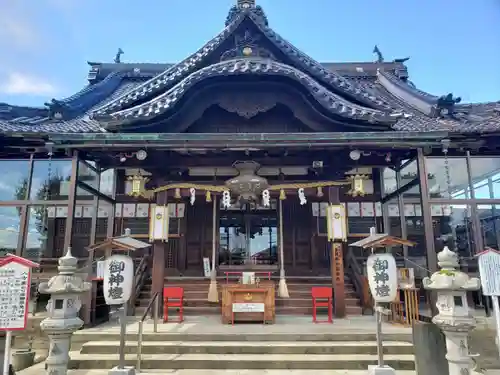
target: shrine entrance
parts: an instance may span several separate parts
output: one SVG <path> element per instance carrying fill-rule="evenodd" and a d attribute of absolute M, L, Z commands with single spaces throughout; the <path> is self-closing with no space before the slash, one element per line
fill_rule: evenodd
<path fill-rule="evenodd" d="M 219 249 L 218 260 L 220 266 L 271 265 L 269 266 L 278 265 L 278 228 L 279 222 L 276 206 L 272 205 L 268 208 L 261 207 L 254 204 L 245 204 L 228 210 L 226 209 L 220 209 L 219 222 Z"/>

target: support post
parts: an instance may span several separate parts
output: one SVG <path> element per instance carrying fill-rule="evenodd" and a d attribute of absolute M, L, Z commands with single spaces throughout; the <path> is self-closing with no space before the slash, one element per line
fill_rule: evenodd
<path fill-rule="evenodd" d="M 334 291 L 334 312 L 336 317 L 340 318 L 344 317 L 346 313 L 345 298 L 345 285 L 344 280 L 345 276 L 343 258 L 343 247 L 342 243 L 336 242 L 332 242 L 330 246 L 330 265 L 332 280 L 332 287 Z M 339 188 L 336 186 L 328 187 L 328 199 L 330 205 L 340 204 Z"/>
<path fill-rule="evenodd" d="M 437 256 L 434 239 L 434 230 L 432 220 L 431 206 L 430 199 L 428 181 L 428 175 L 423 151 L 420 147 L 417 151 L 417 158 L 418 174 L 420 186 L 422 217 L 424 225 L 425 243 L 426 247 L 427 267 L 432 273 L 438 271 L 437 262 Z M 436 304 L 437 300 L 434 291 L 429 291 L 428 295 L 431 312 L 433 316 L 438 314 Z"/>

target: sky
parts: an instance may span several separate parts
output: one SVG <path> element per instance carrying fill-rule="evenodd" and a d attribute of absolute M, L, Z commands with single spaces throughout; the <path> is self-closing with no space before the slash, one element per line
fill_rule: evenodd
<path fill-rule="evenodd" d="M 112 1 L 92 0 L 0 0 L 0 101 L 20 105 L 42 106 L 48 99 L 68 97 L 84 87 L 89 68 L 86 61 L 112 62 L 118 47 L 125 52 L 121 60 L 125 62 L 178 62 L 196 50 L 222 30 L 227 12 L 237 0 L 116 0 Z M 411 58 L 407 63 L 411 80 L 421 89 L 437 95 L 452 93 L 467 102 L 495 101 L 500 99 L 500 0 L 421 0 L 417 1 L 383 0 L 256 0 L 264 9 L 273 29 L 308 55 L 321 62 L 374 61 L 373 48 L 377 44 L 386 60 L 405 57 Z"/>

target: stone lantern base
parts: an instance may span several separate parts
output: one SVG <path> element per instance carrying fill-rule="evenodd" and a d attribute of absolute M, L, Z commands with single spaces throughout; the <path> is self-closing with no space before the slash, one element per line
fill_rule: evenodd
<path fill-rule="evenodd" d="M 112 369 L 108 372 L 108 375 L 136 375 L 136 371 L 134 367 L 128 367 L 126 366 L 122 369 L 118 369 L 120 368 L 116 367 Z"/>
<path fill-rule="evenodd" d="M 380 366 L 369 366 L 368 371 L 368 375 L 396 375 L 396 373 L 394 369 L 388 366 L 378 367 Z"/>

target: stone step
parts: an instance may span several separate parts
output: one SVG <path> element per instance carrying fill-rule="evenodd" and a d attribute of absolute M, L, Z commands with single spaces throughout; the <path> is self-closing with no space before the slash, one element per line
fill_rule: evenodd
<path fill-rule="evenodd" d="M 290 298 L 285 298 L 287 299 L 277 298 L 275 302 L 276 307 L 284 306 L 303 307 L 312 307 L 312 302 L 311 298 Z M 213 303 L 208 301 L 205 294 L 204 298 L 186 298 L 184 302 L 184 307 L 210 307 L 215 305 Z M 355 298 L 345 298 L 345 302 L 346 306 L 359 306 L 359 299 Z M 149 303 L 149 299 L 139 299 L 139 306 L 147 306 Z"/>
<path fill-rule="evenodd" d="M 143 342 L 163 342 L 167 341 L 184 342 L 232 342 L 236 341 L 255 342 L 313 342 L 345 342 L 349 341 L 354 342 L 376 341 L 376 334 L 369 332 L 325 332 L 325 325 L 312 325 L 306 332 L 296 333 L 289 332 L 277 333 L 276 332 L 252 333 L 187 333 L 183 331 L 175 332 L 165 331 L 164 328 L 176 329 L 178 327 L 183 327 L 175 324 L 162 325 L 161 323 L 157 334 L 147 330 L 143 335 Z M 120 341 L 119 325 L 112 330 L 104 331 L 82 330 L 78 331 L 73 335 L 72 342 L 86 343 L 92 341 Z M 412 333 L 410 331 L 403 333 L 382 333 L 383 342 L 412 342 Z M 131 329 L 126 332 L 126 341 L 137 341 L 137 327 Z M 244 329 L 246 325 L 231 327 L 231 332 L 237 331 L 238 327 Z M 311 333 L 316 327 L 322 327 L 320 332 Z M 150 331 L 152 328 L 152 321 L 147 321 Z M 187 321 L 183 326 L 190 325 Z M 234 339 L 240 336 L 240 340 Z"/>
<path fill-rule="evenodd" d="M 297 370 L 247 370 L 243 372 L 240 370 L 219 370 L 221 369 L 211 370 L 204 369 L 198 370 L 168 370 L 167 375 L 251 375 L 367 375 L 367 370 Z M 109 369 L 105 370 L 69 370 L 67 375 L 109 375 Z M 21 372 L 16 375 L 38 375 L 43 374 L 44 366 L 37 365 Z M 165 371 L 158 369 L 141 370 L 141 375 L 166 375 Z M 400 370 L 396 375 L 416 375 L 416 371 L 406 370 Z M 490 375 L 489 371 L 486 375 Z"/>
<path fill-rule="evenodd" d="M 220 305 L 211 305 L 197 306 L 188 306 L 184 307 L 184 315 L 189 316 L 218 315 L 222 314 Z M 312 317 L 312 307 L 298 306 L 276 306 L 276 313 L 286 315 L 308 315 Z M 355 315 L 362 315 L 362 309 L 360 306 L 350 305 L 346 305 L 346 316 Z M 136 308 L 135 315 L 140 316 L 143 314 L 146 308 L 147 304 L 142 304 Z M 327 308 L 319 308 L 317 313 L 318 315 L 318 319 L 322 319 L 323 316 L 326 316 Z M 169 311 L 169 316 L 174 319 L 177 315 L 177 308 L 174 308 Z"/>
<path fill-rule="evenodd" d="M 208 285 L 206 290 L 185 290 L 184 295 L 186 300 L 193 299 L 202 299 L 207 298 L 208 290 Z M 291 298 L 311 299 L 311 293 L 310 289 L 306 290 L 290 290 L 289 288 L 289 293 Z M 149 291 L 142 291 L 139 296 L 139 300 L 149 300 L 151 295 Z M 350 298 L 359 299 L 355 291 L 351 290 L 352 291 L 345 291 L 345 297 Z M 221 296 L 222 292 L 219 290 L 219 299 Z"/>
<path fill-rule="evenodd" d="M 243 370 L 272 369 L 299 369 L 328 370 L 332 369 L 365 370 L 371 365 L 377 365 L 377 355 L 366 354 L 338 355 L 290 354 L 291 355 L 269 354 L 265 355 L 257 354 L 230 355 L 220 354 L 150 354 L 143 357 L 141 368 L 146 369 L 239 369 Z M 74 369 L 110 369 L 118 364 L 119 359 L 117 354 L 82 354 L 78 352 L 72 352 L 69 368 Z M 385 364 L 397 370 L 415 370 L 414 355 L 388 355 L 384 357 Z M 129 354 L 125 356 L 125 365 L 130 366 L 136 366 L 137 355 Z"/>
<path fill-rule="evenodd" d="M 377 345 L 376 341 L 355 342 L 351 341 L 321 342 L 270 342 L 222 341 L 218 342 L 210 341 L 193 342 L 167 341 L 155 342 L 143 342 L 142 351 L 143 355 L 156 354 L 250 354 L 312 354 L 316 355 L 325 354 L 343 354 L 347 355 L 356 354 L 377 354 Z M 119 341 L 93 341 L 84 344 L 81 349 L 80 354 L 119 354 Z M 388 355 L 405 354 L 413 355 L 413 344 L 405 342 L 384 342 L 384 353 Z M 137 354 L 137 341 L 126 342 L 125 354 Z"/>

